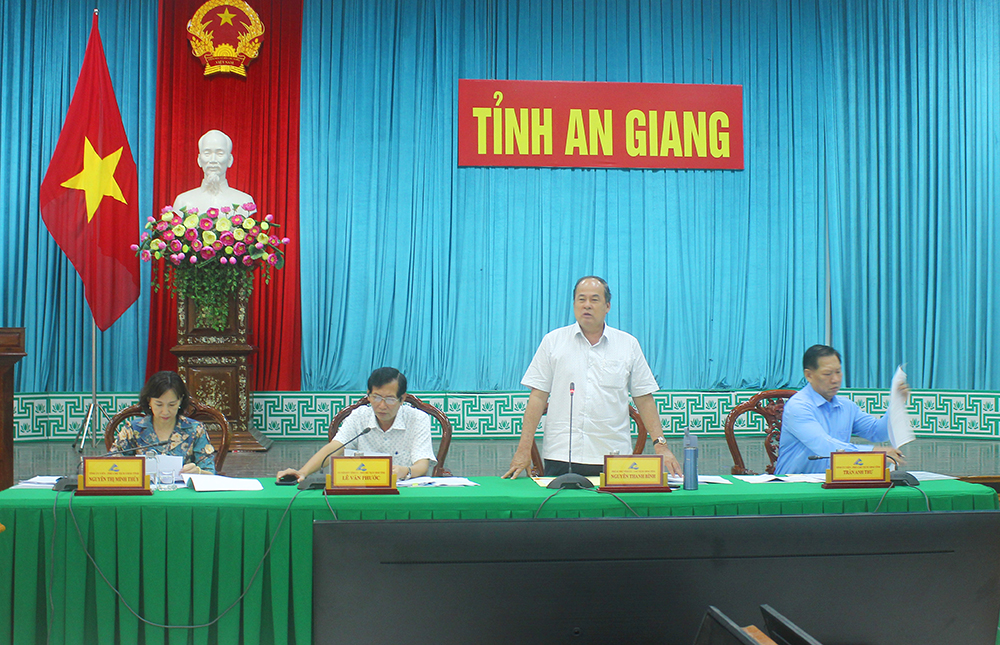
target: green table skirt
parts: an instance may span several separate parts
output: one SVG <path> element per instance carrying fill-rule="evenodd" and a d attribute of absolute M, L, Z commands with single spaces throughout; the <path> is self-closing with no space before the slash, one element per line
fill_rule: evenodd
<path fill-rule="evenodd" d="M 51 628 L 51 643 L 311 643 L 312 521 L 333 519 L 320 490 L 302 492 L 264 480 L 263 492 L 195 493 L 187 488 L 143 497 L 80 497 L 39 490 L 10 490 L 0 493 L 0 523 L 8 529 L 0 535 L 0 643 L 44 643 Z M 510 481 L 489 477 L 474 479 L 480 487 L 402 489 L 399 495 L 330 496 L 329 501 L 341 520 L 531 518 L 540 517 L 659 516 L 763 515 L 872 512 L 885 489 L 824 490 L 817 484 L 758 484 L 704 485 L 697 491 L 619 494 L 620 499 L 592 491 L 567 490 L 554 495 L 527 479 Z M 998 509 L 998 499 L 992 488 L 958 481 L 924 482 L 933 511 Z M 924 496 L 911 488 L 890 489 L 880 512 L 917 512 L 927 510 Z M 142 624 L 125 606 L 125 602 L 150 622 L 173 625 L 206 624 L 236 602 L 235 607 L 211 626 L 194 629 L 167 629 Z M 97 569 L 122 593 L 120 600 Z"/>

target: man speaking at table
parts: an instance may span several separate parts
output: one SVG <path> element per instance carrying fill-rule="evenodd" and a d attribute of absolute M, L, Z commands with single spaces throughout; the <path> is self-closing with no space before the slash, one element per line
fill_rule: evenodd
<path fill-rule="evenodd" d="M 878 419 L 862 410 L 850 399 L 836 395 L 841 386 L 843 375 L 840 354 L 834 348 L 824 345 L 814 345 L 805 352 L 803 359 L 804 375 L 809 384 L 786 401 L 783 411 L 780 443 L 775 469 L 776 474 L 823 473 L 829 466 L 829 454 L 836 451 L 883 451 L 898 464 L 904 456 L 895 448 L 853 444 L 849 442 L 852 434 L 876 442 L 888 441 L 890 417 L 888 413 Z M 899 389 L 905 403 L 909 397 L 909 387 L 903 379 Z"/>
<path fill-rule="evenodd" d="M 655 452 L 663 456 L 668 472 L 681 475 L 680 464 L 667 446 L 653 394 L 659 389 L 637 340 L 633 336 L 604 324 L 611 305 L 611 291 L 606 281 L 596 276 L 586 276 L 578 281 L 573 292 L 575 324 L 550 331 L 543 339 L 521 383 L 531 389 L 523 418 L 521 437 L 509 469 L 502 477 L 513 478 L 529 470 L 535 432 L 542 416 L 546 414 L 543 452 L 546 476 L 557 476 L 568 472 L 570 451 L 573 457 L 572 472 L 586 476 L 598 475 L 603 469 L 604 454 L 632 452 L 628 405 L 629 393 L 653 441 Z"/>

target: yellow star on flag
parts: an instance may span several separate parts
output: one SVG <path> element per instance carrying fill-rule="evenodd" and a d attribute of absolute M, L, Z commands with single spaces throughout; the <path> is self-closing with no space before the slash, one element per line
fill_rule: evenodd
<path fill-rule="evenodd" d="M 228 24 L 233 25 L 232 20 L 236 15 L 228 11 L 228 7 L 224 7 L 224 12 L 216 15 L 221 19 L 220 25 Z"/>
<path fill-rule="evenodd" d="M 114 176 L 123 150 L 122 146 L 106 157 L 102 158 L 97 154 L 89 139 L 85 137 L 84 166 L 81 172 L 62 183 L 63 187 L 85 191 L 88 222 L 92 220 L 104 196 L 109 196 L 123 203 L 127 203 Z"/>

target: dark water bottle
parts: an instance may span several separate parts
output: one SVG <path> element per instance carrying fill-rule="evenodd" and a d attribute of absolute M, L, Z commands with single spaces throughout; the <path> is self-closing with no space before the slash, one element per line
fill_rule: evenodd
<path fill-rule="evenodd" d="M 686 427 L 684 432 L 683 451 L 684 455 L 683 470 L 683 490 L 698 490 L 698 471 L 697 467 L 698 459 L 698 442 L 697 437 L 690 434 L 690 428 Z"/>

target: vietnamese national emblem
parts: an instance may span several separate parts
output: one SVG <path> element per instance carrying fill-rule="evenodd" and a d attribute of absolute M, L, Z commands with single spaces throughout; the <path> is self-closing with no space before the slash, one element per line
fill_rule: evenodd
<path fill-rule="evenodd" d="M 240 0 L 209 0 L 198 9 L 187 25 L 187 29 L 193 55 L 199 58 L 205 66 L 205 76 L 226 71 L 246 77 L 245 66 L 259 55 L 264 28 L 260 18 L 247 2 Z"/>

